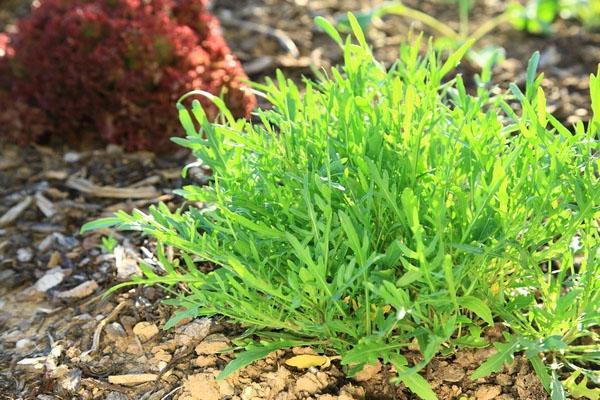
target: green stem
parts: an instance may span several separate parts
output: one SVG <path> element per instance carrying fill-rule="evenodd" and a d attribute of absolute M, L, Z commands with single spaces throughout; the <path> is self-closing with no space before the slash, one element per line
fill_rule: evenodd
<path fill-rule="evenodd" d="M 461 40 L 461 35 L 437 19 L 425 13 L 401 4 L 395 4 L 391 5 L 387 5 L 380 8 L 378 15 L 381 16 L 388 14 L 392 14 L 407 17 L 421 22 L 435 30 L 443 36 L 447 37 L 455 41 Z"/>

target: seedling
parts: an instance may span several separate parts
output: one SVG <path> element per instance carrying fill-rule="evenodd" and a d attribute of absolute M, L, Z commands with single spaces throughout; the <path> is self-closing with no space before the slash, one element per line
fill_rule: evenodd
<path fill-rule="evenodd" d="M 107 253 L 112 253 L 114 249 L 118 244 L 118 242 L 114 237 L 112 233 L 107 236 L 103 236 L 101 239 L 102 244 L 101 245 L 102 249 Z"/>
<path fill-rule="evenodd" d="M 494 97 L 481 86 L 475 95 L 468 95 L 461 77 L 445 78 L 469 49 L 469 41 L 443 62 L 432 49 L 420 58 L 421 42 L 402 46 L 398 62 L 388 70 L 373 57 L 356 17 L 347 16 L 356 43 L 344 38 L 325 19 L 316 21 L 343 49 L 344 65 L 322 74 L 318 81 L 307 80 L 304 92 L 278 72 L 276 80 L 255 87 L 272 106 L 255 114 L 258 123 L 235 119 L 219 98 L 198 90 L 183 97 L 203 96 L 212 100 L 222 113 L 222 123 L 210 123 L 198 100 L 188 109 L 179 103 L 180 120 L 188 136 L 172 140 L 192 150 L 200 163 L 213 169 L 212 181 L 207 187 L 188 186 L 177 192 L 193 205 L 172 212 L 165 204 L 85 224 L 83 231 L 113 225 L 124 230 L 137 230 L 156 239 L 159 267 L 141 264 L 145 277 L 116 286 L 113 290 L 132 285 L 160 285 L 173 294 L 167 303 L 181 309 L 165 326 L 170 328 L 185 317 L 222 315 L 248 329 L 236 343 L 243 351 L 220 373 L 222 378 L 275 350 L 304 345 L 327 357 L 339 357 L 347 375 L 354 375 L 366 363 L 380 361 L 395 366 L 397 379 L 422 399 L 438 398 L 420 372 L 436 354 L 451 354 L 465 347 L 495 346 L 499 351 L 476 370 L 473 379 L 498 371 L 518 353 L 528 358 L 550 394 L 557 400 L 578 389 L 581 375 L 592 380 L 599 361 L 600 247 L 600 200 L 598 136 L 600 129 L 600 78 L 591 78 L 594 119 L 586 128 L 580 123 L 572 133 L 546 111 L 546 100 L 536 73 L 538 53 L 530 61 L 524 92 L 513 85 L 509 93 Z M 491 344 L 483 339 L 481 331 L 500 322 L 505 328 L 503 341 Z M 405 349 L 417 342 L 422 360 L 412 364 L 404 355 Z M 164 245 L 177 250 L 172 261 L 164 256 Z M 200 272 L 199 264 L 211 263 L 210 272 Z M 517 114 L 507 101 L 521 104 Z"/>
<path fill-rule="evenodd" d="M 509 11 L 491 19 L 472 31 L 469 17 L 472 6 L 471 0 L 450 0 L 451 3 L 455 3 L 458 9 L 459 19 L 459 31 L 454 30 L 444 22 L 424 12 L 407 6 L 399 1 L 390 1 L 354 15 L 363 31 L 375 20 L 388 15 L 397 15 L 420 22 L 435 31 L 436 35 L 434 43 L 437 48 L 454 51 L 468 41 L 476 43 L 500 25 L 508 21 L 512 15 Z M 492 68 L 503 60 L 505 51 L 500 47 L 492 45 L 482 49 L 469 48 L 467 58 L 483 70 L 482 75 L 488 75 Z M 340 16 L 337 20 L 339 30 L 347 32 L 351 31 L 348 20 L 346 16 Z"/>
<path fill-rule="evenodd" d="M 594 30 L 600 27 L 600 0 L 529 0 L 525 6 L 518 3 L 512 3 L 509 7 L 509 11 L 511 15 L 511 21 L 516 28 L 533 34 L 540 34 L 544 35 L 553 33 L 552 23 L 559 17 L 579 19 L 587 29 Z"/>
<path fill-rule="evenodd" d="M 418 21 L 422 23 L 435 31 L 437 35 L 436 39 L 451 44 L 450 46 L 455 49 L 468 40 L 478 41 L 501 24 L 507 21 L 510 16 L 508 12 L 495 17 L 480 26 L 472 31 L 470 26 L 469 17 L 472 5 L 470 0 L 453 0 L 452 2 L 457 4 L 459 14 L 460 26 L 458 31 L 454 30 L 444 22 L 426 13 L 408 6 L 399 1 L 390 1 L 366 11 L 358 13 L 355 16 L 360 26 L 364 31 L 375 19 L 383 17 L 387 15 L 397 15 Z M 345 16 L 338 18 L 339 29 L 348 30 L 349 26 L 348 20 Z"/>

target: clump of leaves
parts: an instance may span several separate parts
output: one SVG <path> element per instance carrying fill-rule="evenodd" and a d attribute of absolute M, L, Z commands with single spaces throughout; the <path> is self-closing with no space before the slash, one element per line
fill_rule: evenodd
<path fill-rule="evenodd" d="M 587 29 L 596 30 L 600 27 L 600 0 L 529 0 L 525 5 L 515 2 L 510 4 L 508 8 L 511 15 L 511 21 L 516 28 L 534 34 L 540 34 L 544 35 L 553 33 L 552 23 L 559 17 L 570 18 L 575 18 L 582 22 Z"/>
<path fill-rule="evenodd" d="M 347 17 L 357 43 L 343 39 L 323 18 L 316 21 L 343 48 L 345 64 L 306 84 L 305 93 L 279 73 L 276 81 L 256 86 L 273 108 L 257 111 L 257 123 L 234 119 L 220 99 L 200 91 L 221 109 L 222 123 L 210 123 L 198 101 L 189 110 L 180 105 L 180 118 L 188 136 L 174 141 L 193 150 L 199 163 L 213 169 L 212 182 L 206 187 L 187 186 L 178 193 L 194 205 L 173 212 L 163 205 L 90 223 L 84 229 L 115 225 L 122 229 L 141 231 L 159 241 L 157 267 L 143 266 L 145 277 L 127 284 L 162 285 L 174 293 L 168 303 L 183 309 L 167 325 L 189 316 L 223 315 L 249 329 L 240 346 L 246 349 L 222 371 L 222 377 L 277 349 L 308 344 L 322 354 L 339 356 L 349 375 L 379 359 L 396 367 L 397 379 L 423 399 L 436 399 L 434 392 L 419 372 L 437 353 L 450 354 L 464 347 L 496 346 L 499 351 L 474 372 L 474 379 L 498 370 L 520 351 L 530 360 L 547 389 L 558 399 L 567 395 L 562 383 L 572 372 L 591 380 L 599 359 L 600 242 L 599 238 L 600 198 L 598 146 L 600 127 L 600 78 L 591 78 L 594 121 L 571 132 L 546 111 L 545 96 L 536 77 L 537 55 L 530 62 L 525 91 L 513 85 L 510 93 L 494 98 L 482 86 L 476 95 L 469 95 L 460 76 L 444 81 L 468 49 L 468 43 L 442 63 L 433 50 L 420 57 L 420 43 L 402 46 L 400 60 L 388 70 L 374 58 L 355 17 Z M 496 323 L 505 324 L 505 342 L 490 344 L 482 335 L 482 330 Z M 422 360 L 412 365 L 402 354 L 410 344 L 418 344 Z M 179 256 L 167 261 L 161 247 L 167 245 L 179 250 Z M 220 267 L 203 274 L 197 267 L 202 262 Z M 508 103 L 519 102 L 522 112 L 516 113 Z M 579 390 L 580 379 L 566 382 Z"/>
<path fill-rule="evenodd" d="M 103 236 L 101 239 L 101 247 L 104 252 L 108 253 L 112 253 L 118 244 L 118 242 L 115 238 L 112 233 L 107 236 Z"/>

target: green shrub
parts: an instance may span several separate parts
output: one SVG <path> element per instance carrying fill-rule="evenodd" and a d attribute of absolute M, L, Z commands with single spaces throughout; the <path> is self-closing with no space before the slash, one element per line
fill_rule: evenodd
<path fill-rule="evenodd" d="M 437 353 L 450 354 L 463 347 L 490 347 L 481 330 L 495 323 L 505 324 L 505 342 L 496 344 L 500 351 L 475 371 L 475 378 L 498 370 L 519 351 L 528 356 L 547 389 L 559 397 L 567 371 L 587 376 L 600 357 L 598 334 L 600 290 L 599 234 L 600 200 L 598 138 L 600 122 L 600 79 L 592 78 L 595 119 L 585 130 L 581 123 L 572 134 L 545 110 L 545 99 L 535 75 L 538 56 L 531 58 L 525 92 L 512 85 L 511 94 L 492 98 L 482 83 L 476 96 L 468 95 L 460 76 L 444 81 L 468 47 L 468 43 L 442 63 L 433 51 L 419 57 L 420 43 L 401 47 L 401 59 L 388 70 L 374 59 L 355 18 L 348 17 L 358 44 L 346 41 L 324 20 L 317 21 L 344 49 L 345 66 L 325 72 L 317 82 L 307 81 L 304 93 L 280 73 L 276 81 L 257 86 L 273 108 L 256 112 L 261 124 L 234 119 L 219 99 L 201 91 L 220 107 L 222 123 L 210 123 L 196 100 L 190 112 L 180 105 L 180 119 L 189 137 L 174 141 L 193 150 L 199 161 L 214 171 L 210 186 L 189 186 L 178 192 L 192 205 L 172 213 L 163 204 L 145 213 L 137 211 L 90 223 L 83 230 L 109 225 L 142 232 L 157 239 L 160 269 L 144 265 L 145 277 L 129 284 L 161 284 L 174 294 L 168 303 L 185 309 L 166 325 L 172 326 L 182 317 L 223 315 L 248 328 L 243 351 L 222 373 L 222 377 L 276 349 L 308 344 L 323 353 L 340 355 L 350 375 L 377 359 L 394 365 L 400 381 L 425 400 L 436 396 L 419 372 Z M 423 359 L 412 366 L 402 351 L 415 342 L 419 346 Z M 179 250 L 179 256 L 169 263 L 161 249 L 167 245 Z M 515 113 L 507 102 L 520 102 L 522 115 Z M 219 267 L 200 273 L 199 263 Z"/>

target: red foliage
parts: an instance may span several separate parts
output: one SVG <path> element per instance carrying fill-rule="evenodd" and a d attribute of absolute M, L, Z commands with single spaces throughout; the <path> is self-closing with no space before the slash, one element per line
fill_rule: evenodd
<path fill-rule="evenodd" d="M 18 34 L 0 35 L 0 105 L 6 112 L 0 112 L 0 135 L 21 142 L 35 140 L 44 134 L 59 136 L 72 143 L 87 141 L 99 135 L 108 142 L 122 144 L 127 150 L 148 149 L 160 151 L 171 137 L 180 134 L 174 103 L 180 95 L 194 89 L 202 89 L 217 95 L 222 94 L 235 116 L 247 117 L 257 102 L 242 81 L 247 79 L 238 61 L 232 54 L 221 34 L 218 20 L 206 10 L 207 0 L 42 0 L 40 6 L 18 23 Z M 206 100 L 201 100 L 209 116 L 215 118 L 217 109 Z"/>

